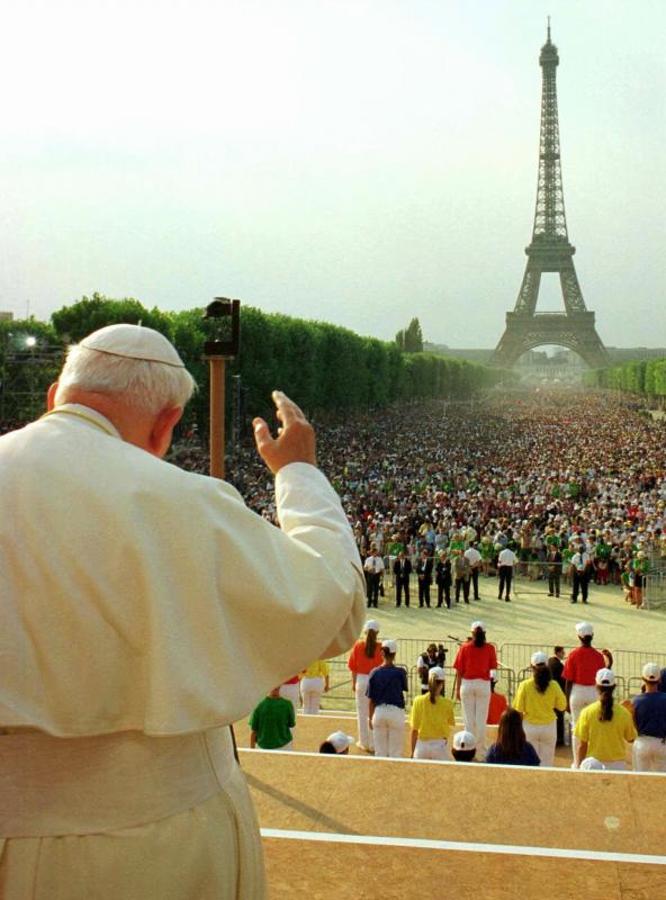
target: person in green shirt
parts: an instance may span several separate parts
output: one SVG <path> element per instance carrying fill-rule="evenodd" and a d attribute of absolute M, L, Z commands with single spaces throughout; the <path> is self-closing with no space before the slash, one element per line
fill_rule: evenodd
<path fill-rule="evenodd" d="M 250 735 L 250 748 L 258 747 L 265 750 L 292 750 L 292 734 L 291 730 L 296 724 L 294 708 L 290 701 L 279 696 L 279 687 L 276 687 L 256 706 L 249 719 Z"/>

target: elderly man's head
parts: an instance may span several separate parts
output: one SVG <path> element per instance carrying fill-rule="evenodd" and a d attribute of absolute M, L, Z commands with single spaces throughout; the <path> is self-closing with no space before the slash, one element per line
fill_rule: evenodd
<path fill-rule="evenodd" d="M 195 383 L 173 346 L 163 335 L 151 329 L 136 325 L 120 324 L 100 329 L 70 348 L 58 382 L 50 387 L 48 398 L 49 409 L 67 403 L 78 403 L 95 409 L 108 418 L 118 429 L 124 439 L 158 456 L 163 456 L 168 449 L 172 432 L 195 388 Z"/>

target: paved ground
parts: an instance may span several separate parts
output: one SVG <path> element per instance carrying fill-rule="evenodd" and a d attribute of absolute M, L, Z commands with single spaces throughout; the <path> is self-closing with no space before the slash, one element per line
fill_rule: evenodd
<path fill-rule="evenodd" d="M 387 591 L 386 599 L 380 598 L 380 607 L 371 613 L 382 625 L 381 638 L 443 639 L 449 634 L 465 638 L 472 620 L 481 619 L 486 624 L 488 639 L 498 645 L 507 642 L 573 645 L 577 643 L 574 625 L 584 619 L 595 625 L 595 645 L 615 649 L 666 652 L 666 611 L 638 610 L 623 602 L 623 592 L 616 586 L 599 587 L 591 586 L 588 606 L 571 604 L 565 587 L 559 600 L 547 597 L 547 585 L 544 581 L 531 582 L 526 579 L 518 579 L 511 603 L 499 602 L 497 598 L 497 578 L 482 579 L 480 583 L 481 601 L 454 605 L 451 610 L 419 609 L 417 600 L 412 599 L 412 607 L 395 609 L 392 589 Z"/>

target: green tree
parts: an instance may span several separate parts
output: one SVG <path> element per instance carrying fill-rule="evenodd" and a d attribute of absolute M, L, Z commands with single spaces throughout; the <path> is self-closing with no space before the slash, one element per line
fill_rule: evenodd
<path fill-rule="evenodd" d="M 423 336 L 421 327 L 418 318 L 414 317 L 411 321 L 406 329 L 396 332 L 395 342 L 401 351 L 411 353 L 418 353 L 423 352 Z"/>

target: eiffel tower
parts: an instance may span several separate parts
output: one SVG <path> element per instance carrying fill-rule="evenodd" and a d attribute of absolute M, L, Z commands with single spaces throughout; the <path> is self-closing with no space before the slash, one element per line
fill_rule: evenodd
<path fill-rule="evenodd" d="M 528 260 L 514 311 L 506 313 L 506 327 L 491 360 L 493 364 L 509 368 L 514 365 L 523 353 L 535 347 L 550 344 L 563 346 L 575 352 L 592 368 L 608 365 L 608 355 L 596 331 L 594 313 L 586 309 L 573 262 L 575 247 L 569 242 L 565 214 L 560 157 L 560 146 L 556 84 L 556 69 L 559 63 L 558 49 L 551 41 L 549 20 L 546 41 L 540 52 L 539 62 L 542 69 L 542 94 L 538 184 L 532 241 L 525 250 Z M 559 272 L 565 312 L 535 312 L 543 272 Z"/>

